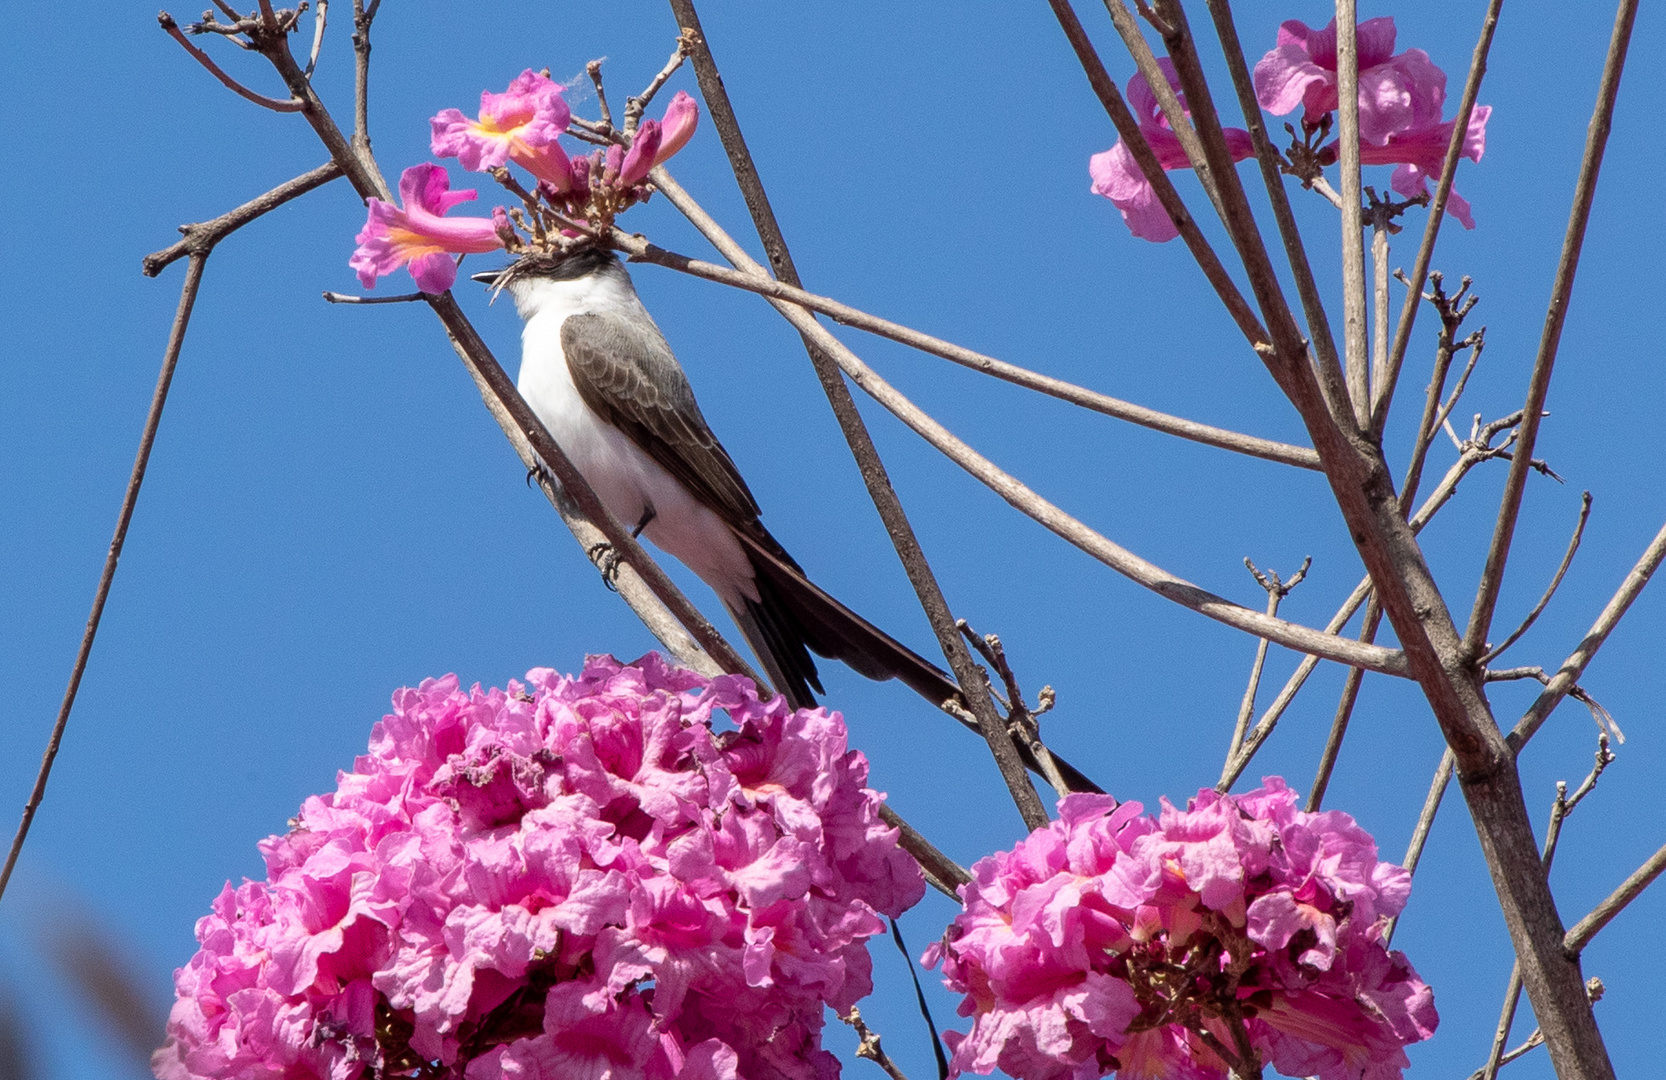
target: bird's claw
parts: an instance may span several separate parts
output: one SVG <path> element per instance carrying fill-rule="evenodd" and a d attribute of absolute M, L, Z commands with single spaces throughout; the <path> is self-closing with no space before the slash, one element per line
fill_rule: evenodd
<path fill-rule="evenodd" d="M 540 462 L 529 468 L 526 474 L 526 485 L 531 487 L 535 478 L 548 483 L 553 486 L 557 486 L 557 482 L 552 472 Z"/>
<path fill-rule="evenodd" d="M 586 556 L 600 569 L 604 585 L 611 591 L 618 592 L 617 577 L 622 561 L 621 556 L 612 543 L 604 541 L 593 545 L 587 549 Z"/>

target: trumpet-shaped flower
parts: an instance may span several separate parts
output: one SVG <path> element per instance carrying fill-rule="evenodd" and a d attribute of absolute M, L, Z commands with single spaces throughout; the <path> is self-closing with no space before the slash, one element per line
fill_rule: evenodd
<path fill-rule="evenodd" d="M 512 161 L 563 193 L 571 188 L 568 159 L 557 139 L 570 126 L 570 111 L 562 96 L 563 88 L 547 77 L 529 69 L 516 78 L 502 94 L 482 92 L 479 116 L 471 120 L 454 107 L 443 110 L 431 119 L 431 151 L 438 157 L 456 157 L 466 170 L 486 171 Z"/>
<path fill-rule="evenodd" d="M 1359 128 L 1362 144 L 1383 146 L 1394 133 L 1438 123 L 1444 99 L 1446 76 L 1422 50 L 1412 49 L 1394 55 L 1397 31 L 1392 16 L 1368 20 L 1357 27 Z M 1280 26 L 1276 47 L 1255 66 L 1254 81 L 1259 104 L 1276 115 L 1289 114 L 1298 104 L 1305 105 L 1304 120 L 1312 123 L 1338 107 L 1337 30 L 1334 18 L 1324 29 L 1313 29 L 1294 19 Z"/>
<path fill-rule="evenodd" d="M 923 895 L 921 872 L 878 815 L 882 796 L 866 787 L 867 766 L 837 714 L 760 702 L 750 680 L 729 675 L 709 680 L 650 655 L 631 665 L 593 656 L 577 678 L 538 668 L 504 690 L 461 689 L 454 675 L 402 690 L 336 792 L 306 800 L 288 833 L 262 843 L 268 880 L 227 886 L 197 927 L 199 952 L 174 975 L 178 995 L 154 1069 L 161 1080 L 348 1080 L 417 1075 L 486 1080 L 587 1077 L 591 1080 L 837 1080 L 839 1063 L 819 1045 L 825 1007 L 845 1010 L 871 990 L 866 941 Z"/>
<path fill-rule="evenodd" d="M 1410 49 L 1395 55 L 1396 30 L 1392 17 L 1380 17 L 1358 25 L 1356 32 L 1359 70 L 1358 110 L 1362 165 L 1399 164 L 1390 181 L 1393 190 L 1412 197 L 1427 191 L 1427 179 L 1438 178 L 1456 121 L 1441 122 L 1447 77 L 1422 50 Z M 1281 25 L 1276 46 L 1255 66 L 1254 79 L 1258 101 L 1267 110 L 1280 116 L 1304 105 L 1304 123 L 1313 126 L 1338 107 L 1337 32 L 1335 20 L 1320 31 L 1293 19 Z M 1477 106 L 1472 112 L 1461 155 L 1479 163 L 1483 153 L 1490 106 Z M 1467 228 L 1475 227 L 1469 203 L 1454 191 L 1448 199 L 1447 210 Z"/>
<path fill-rule="evenodd" d="M 923 959 L 928 966 L 942 965 L 946 987 L 966 995 L 958 1011 L 973 1020 L 970 1033 L 946 1032 L 954 1073 L 1004 1071 L 1017 1080 L 1082 1080 L 1115 1072 L 1126 1080 L 1223 1080 L 1232 1065 L 1211 1048 L 1236 1049 L 1240 1034 L 1260 1060 L 1285 1075 L 1334 1080 L 1398 1080 L 1407 1061 L 1402 1046 L 1429 1037 L 1438 1023 L 1431 994 L 1402 955 L 1382 945 L 1383 927 L 1407 902 L 1411 875 L 1377 859 L 1374 841 L 1346 813 L 1303 813 L 1283 781 L 1271 776 L 1253 793 L 1227 797 L 1205 788 L 1184 811 L 1164 802 L 1157 818 L 1104 795 L 1070 795 L 1059 803 L 1059 818 L 1009 851 L 985 858 L 972 867 L 973 881 L 960 889 L 964 910 Z"/>
<path fill-rule="evenodd" d="M 681 150 L 692 137 L 698 124 L 699 108 L 694 99 L 686 92 L 678 91 L 674 96 L 662 119 L 658 122 L 661 134 L 658 150 L 654 157 L 654 164 L 660 164 Z"/>
<path fill-rule="evenodd" d="M 455 280 L 456 266 L 451 254 L 490 252 L 504 246 L 493 219 L 444 217 L 452 207 L 478 197 L 474 190 L 451 191 L 445 168 L 429 163 L 405 169 L 400 181 L 401 206 L 395 206 L 373 197 L 368 200 L 367 222 L 356 238 L 358 246 L 348 262 L 366 288 L 374 287 L 376 280 L 407 264 L 421 292 L 438 294 L 448 290 Z"/>
<path fill-rule="evenodd" d="M 1109 150 L 1090 157 L 1091 191 L 1110 199 L 1118 208 L 1134 236 L 1156 242 L 1165 242 L 1178 236 L 1178 230 L 1156 196 L 1156 192 L 1121 139 Z M 1135 74 L 1126 87 L 1129 105 L 1139 121 L 1141 132 L 1165 171 L 1192 167 L 1190 161 L 1143 74 Z M 1248 131 L 1228 127 L 1223 131 L 1234 163 L 1255 154 Z M 1171 61 L 1166 56 L 1157 60 L 1185 110 L 1186 102 Z"/>

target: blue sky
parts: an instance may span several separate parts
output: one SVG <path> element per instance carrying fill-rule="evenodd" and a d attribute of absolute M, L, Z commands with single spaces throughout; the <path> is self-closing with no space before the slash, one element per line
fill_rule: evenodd
<path fill-rule="evenodd" d="M 329 307 L 319 292 L 357 289 L 345 263 L 364 210 L 340 182 L 249 226 L 214 253 L 103 627 L 48 797 L 0 916 L 0 984 L 35 1035 L 42 1077 L 134 1076 L 41 955 L 42 941 L 75 910 L 106 928 L 159 1003 L 194 946 L 190 928 L 224 881 L 262 873 L 255 845 L 352 762 L 395 687 L 447 672 L 495 686 L 539 664 L 574 670 L 588 651 L 635 657 L 654 643 L 598 578 L 522 470 L 425 309 Z M 1301 426 L 1203 284 L 1184 248 L 1131 239 L 1111 204 L 1088 193 L 1087 159 L 1115 138 L 1044 3 L 706 4 L 701 14 L 803 276 L 812 289 L 1001 357 L 1161 410 L 1296 442 Z M 135 448 L 184 266 L 145 280 L 139 258 L 173 241 L 178 223 L 208 218 L 325 160 L 303 121 L 258 110 L 223 90 L 157 29 L 150 8 L 99 1 L 77 9 L 20 0 L 0 49 L 0 83 L 14 104 L 0 275 L 6 346 L 0 413 L 0 807 L 21 807 L 67 677 Z M 875 438 L 956 613 L 1002 636 L 1027 689 L 1057 688 L 1047 739 L 1120 798 L 1180 800 L 1216 778 L 1255 643 L 1144 591 L 1035 526 L 864 400 Z M 1498 621 L 1512 626 L 1549 580 L 1587 488 L 1596 500 L 1584 545 L 1559 597 L 1510 658 L 1553 668 L 1576 642 L 1666 516 L 1656 448 L 1662 413 L 1661 129 L 1666 23 L 1649 7 L 1640 16 L 1539 448 L 1567 484 L 1532 479 Z M 844 330 L 841 335 L 891 381 L 1006 469 L 1123 545 L 1216 592 L 1261 606 L 1243 557 L 1288 573 L 1310 554 L 1314 567 L 1283 613 L 1323 626 L 1362 570 L 1321 479 L 1126 426 Z M 757 298 L 645 266 L 634 277 L 778 536 L 819 583 L 924 653 L 934 644 L 794 333 Z M 1485 161 L 1459 171 L 1480 227 L 1444 229 L 1436 269 L 1474 276 L 1489 347 L 1457 417 L 1521 407 L 1613 12 L 1539 4 L 1504 11 L 1481 100 L 1494 106 Z M 668 9 L 646 1 L 596 6 L 425 2 L 386 5 L 376 30 L 372 137 L 387 174 L 426 159 L 427 117 L 537 66 L 566 79 L 602 55 L 616 102 L 660 68 L 676 34 Z M 1584 681 L 1631 736 L 1595 794 L 1567 824 L 1553 878 L 1565 921 L 1576 920 L 1666 839 L 1658 801 L 1666 600 L 1647 592 Z M 1436 990 L 1442 1032 L 1411 1052 L 1414 1076 L 1465 1074 L 1482 1060 L 1511 959 L 1472 829 L 1455 794 L 1438 821 L 1397 941 Z M 982 745 L 903 689 L 827 668 L 823 680 L 895 807 L 962 863 L 1016 842 L 1022 829 Z M 1358 816 L 1391 859 L 1403 853 L 1442 743 L 1413 687 L 1369 676 L 1326 805 Z M 1609 987 L 1598 1014 L 1622 1074 L 1654 1063 L 1665 893 L 1637 902 L 1586 953 L 1586 970 Z M 1467 611 L 1504 470 L 1478 469 L 1423 540 L 1450 606 Z M 1251 770 L 1308 787 L 1334 710 L 1342 671 L 1323 664 Z M 1570 702 L 1522 758 L 1533 820 L 1544 822 L 1558 778 L 1578 783 L 1596 746 L 1593 723 Z M 1374 5 L 1451 75 L 1454 103 L 1481 18 L 1479 3 Z M 910 1076 L 932 1075 L 900 959 L 881 948 L 870 1021 Z M 678 178 L 743 242 L 751 230 L 710 126 L 674 162 Z M 1388 439 L 1400 469 L 1433 352 L 1434 319 L 1420 317 Z M 1340 308 L 1334 210 L 1292 191 L 1335 322 Z M 1240 4 L 1237 22 L 1253 55 L 1271 46 L 1279 19 L 1327 20 L 1324 4 Z M 339 117 L 350 116 L 350 57 L 341 2 L 316 82 Z M 518 360 L 517 319 L 468 287 L 459 298 L 507 367 Z M 661 245 L 709 258 L 698 237 L 659 199 L 626 220 Z M 953 913 L 933 896 L 903 920 L 916 954 Z M 1119 81 L 1133 72 L 1101 11 L 1079 8 Z M 219 59 L 268 93 L 278 84 L 254 59 L 220 47 Z M 1510 684 L 1492 692 L 1499 717 L 1513 723 L 1532 689 Z M 1414 210 L 1392 258 L 1407 266 L 1424 219 Z M 1263 704 L 1298 659 L 1274 648 Z M 1543 1053 L 1509 1067 L 1516 1080 L 1550 1076 Z M 940 1027 L 953 1020 L 953 1001 L 934 993 Z M 1436 443 L 1431 472 L 1451 463 L 1451 443 Z M 1180 188 L 1203 217 L 1202 193 L 1184 176 Z"/>

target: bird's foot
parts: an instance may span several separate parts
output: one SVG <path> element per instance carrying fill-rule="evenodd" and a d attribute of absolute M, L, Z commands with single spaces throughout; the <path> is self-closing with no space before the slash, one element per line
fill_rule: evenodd
<path fill-rule="evenodd" d="M 586 554 L 600 571 L 605 586 L 611 591 L 618 592 L 617 578 L 622 559 L 619 553 L 612 543 L 604 541 L 588 547 Z"/>
<path fill-rule="evenodd" d="M 546 483 L 552 486 L 560 486 L 551 469 L 550 471 L 541 461 L 527 470 L 526 477 L 527 486 L 531 487 L 535 478 L 540 481 L 540 486 Z"/>

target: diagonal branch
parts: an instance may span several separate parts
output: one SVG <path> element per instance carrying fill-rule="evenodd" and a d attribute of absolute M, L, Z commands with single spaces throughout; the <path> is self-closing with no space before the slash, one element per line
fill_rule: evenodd
<path fill-rule="evenodd" d="M 321 186 L 342 175 L 341 168 L 332 161 L 297 177 L 234 209 L 209 221 L 181 226 L 179 230 L 185 237 L 169 247 L 146 256 L 142 263 L 142 272 L 148 277 L 155 277 L 167 266 L 179 259 L 200 251 L 205 253 L 227 235 L 280 205 Z"/>
<path fill-rule="evenodd" d="M 1579 548 L 1592 505 L 1592 499 L 1590 491 L 1582 492 L 1581 509 L 1577 524 L 1563 557 L 1544 593 L 1522 622 L 1503 643 L 1491 649 L 1481 657 L 1479 663 L 1485 665 L 1504 653 L 1528 631 L 1553 598 L 1575 555 Z"/>
<path fill-rule="evenodd" d="M 1295 650 L 1392 675 L 1406 675 L 1403 653 L 1378 646 L 1363 646 L 1355 641 L 1270 617 L 1212 594 L 1124 549 L 1051 503 L 982 456 L 900 393 L 815 320 L 811 312 L 785 301 L 768 298 L 770 303 L 872 397 L 940 451 L 1015 507 L 1069 542 L 1138 583 L 1171 600 L 1217 620 Z M 724 254 L 758 276 L 764 272 L 661 167 L 654 174 L 656 185 Z"/>
<path fill-rule="evenodd" d="M 1435 194 L 1429 206 L 1429 216 L 1408 283 L 1408 291 L 1395 332 L 1384 379 L 1374 389 L 1372 412 L 1372 431 L 1375 437 L 1381 438 L 1418 309 L 1418 302 L 1430 265 L 1474 109 L 1503 0 L 1490 0 L 1475 49 Z"/>
<path fill-rule="evenodd" d="M 1517 453 L 1507 477 L 1500 510 L 1463 642 L 1466 657 L 1479 656 L 1485 647 L 1514 532 L 1586 232 L 1639 0 L 1621 0 L 1602 76 L 1547 313 L 1524 408 Z"/>
<path fill-rule="evenodd" d="M 191 255 L 155 389 L 116 526 L 68 684 L 35 781 L 0 876 L 0 897 L 6 888 L 45 792 L 94 642 L 146 471 L 154 442 L 211 246 Z"/>
<path fill-rule="evenodd" d="M 612 241 L 634 261 L 662 266 L 708 280 L 783 300 L 826 315 L 843 324 L 860 329 L 1003 380 L 1120 419 L 1172 435 L 1250 456 L 1318 471 L 1319 458 L 1311 449 L 1264 439 L 1176 417 L 1121 400 L 990 357 L 771 278 L 744 273 L 665 250 L 637 236 L 616 234 Z"/>
<path fill-rule="evenodd" d="M 296 112 L 302 109 L 302 103 L 296 99 L 282 100 L 262 95 L 245 87 L 222 69 L 205 53 L 190 42 L 171 15 L 163 11 L 158 17 L 159 25 L 194 59 L 229 89 L 255 104 L 276 112 Z"/>
<path fill-rule="evenodd" d="M 1619 886 L 1615 891 L 1569 931 L 1566 937 L 1565 948 L 1571 953 L 1576 954 L 1584 949 L 1591 939 L 1666 870 L 1666 846 L 1663 846 Z"/>
<path fill-rule="evenodd" d="M 1045 826 L 1049 817 L 998 714 L 991 696 L 956 629 L 955 620 L 837 365 L 800 325 L 810 359 L 872 498 L 965 700 L 981 728 L 999 770 L 1028 829 Z M 802 284 L 742 133 L 692 0 L 669 0 L 680 29 L 689 31 L 693 64 L 700 89 L 729 158 L 730 165 L 776 276 L 794 286 Z M 756 267 L 737 244 L 724 257 L 746 259 L 743 269 Z M 817 333 L 826 334 L 808 311 L 794 307 Z M 652 174 L 657 185 L 668 178 L 661 167 Z M 757 266 L 757 276 L 768 276 Z"/>

